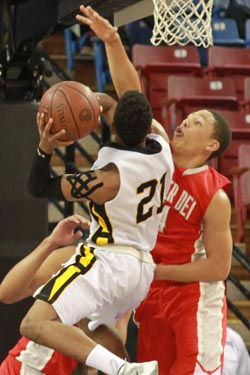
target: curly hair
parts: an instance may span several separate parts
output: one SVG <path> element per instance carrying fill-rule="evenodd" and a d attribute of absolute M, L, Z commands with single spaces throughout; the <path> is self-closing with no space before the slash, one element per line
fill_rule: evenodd
<path fill-rule="evenodd" d="M 114 126 L 117 134 L 125 145 L 131 147 L 136 147 L 143 141 L 150 130 L 152 122 L 153 116 L 151 107 L 148 101 L 144 95 L 138 91 L 133 90 L 129 90 L 119 99 L 114 115 Z"/>
<path fill-rule="evenodd" d="M 212 109 L 208 109 L 209 112 L 213 115 L 215 122 L 214 121 L 214 126 L 213 137 L 220 143 L 220 147 L 215 151 L 211 154 L 208 160 L 210 160 L 220 155 L 224 152 L 231 142 L 232 138 L 232 133 L 231 129 L 229 125 L 222 115 L 218 112 Z"/>

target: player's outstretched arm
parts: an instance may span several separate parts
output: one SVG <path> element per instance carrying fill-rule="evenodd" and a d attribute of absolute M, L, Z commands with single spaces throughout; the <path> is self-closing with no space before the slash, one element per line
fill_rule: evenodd
<path fill-rule="evenodd" d="M 102 114 L 105 118 L 108 124 L 109 125 L 111 125 L 113 123 L 113 119 L 115 110 L 117 103 L 117 101 L 110 96 L 104 93 L 98 92 L 94 94 L 98 97 L 97 98 L 102 110 L 101 111 Z"/>
<path fill-rule="evenodd" d="M 128 90 L 136 90 L 141 91 L 141 87 L 138 75 L 133 65 L 128 56 L 117 31 L 117 27 L 112 26 L 109 21 L 102 17 L 95 11 L 90 6 L 86 7 L 82 5 L 80 8 L 82 15 L 77 15 L 76 19 L 80 22 L 89 26 L 95 33 L 105 44 L 106 51 L 111 75 L 118 97 L 120 97 Z"/>
<path fill-rule="evenodd" d="M 19 262 L 7 273 L 0 286 L 0 301 L 4 303 L 9 304 L 19 301 L 33 294 L 36 289 L 44 283 L 60 268 L 61 264 L 68 260 L 75 250 L 75 245 L 69 246 L 61 249 L 57 249 L 61 246 L 65 246 L 73 243 L 82 236 L 82 232 L 79 230 L 75 232 L 77 227 L 89 227 L 90 224 L 88 220 L 79 215 L 74 215 L 64 219 L 59 222 L 50 235 L 45 238 L 33 251 Z"/>

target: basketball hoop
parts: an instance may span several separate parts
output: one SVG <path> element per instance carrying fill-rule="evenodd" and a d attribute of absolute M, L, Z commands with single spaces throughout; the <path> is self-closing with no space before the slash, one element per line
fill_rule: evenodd
<path fill-rule="evenodd" d="M 191 43 L 198 46 L 208 47 L 213 44 L 211 22 L 213 0 L 153 0 L 154 6 L 154 25 L 153 34 L 151 41 L 153 45 L 158 45 L 164 42 L 168 45 L 175 45 L 173 44 L 185 45 Z"/>

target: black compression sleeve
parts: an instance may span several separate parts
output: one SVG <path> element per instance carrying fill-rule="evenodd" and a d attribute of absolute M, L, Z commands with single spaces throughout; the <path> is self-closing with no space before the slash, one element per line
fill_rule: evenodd
<path fill-rule="evenodd" d="M 40 198 L 47 198 L 61 200 L 65 200 L 61 188 L 61 176 L 53 178 L 50 177 L 50 166 L 51 154 L 47 154 L 38 148 L 33 160 L 30 176 L 28 182 L 28 189 L 31 195 Z"/>

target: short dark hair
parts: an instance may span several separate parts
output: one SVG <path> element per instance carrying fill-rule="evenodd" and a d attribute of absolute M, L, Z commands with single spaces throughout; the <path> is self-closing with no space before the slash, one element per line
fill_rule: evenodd
<path fill-rule="evenodd" d="M 134 147 L 140 144 L 144 140 L 150 129 L 152 122 L 153 116 L 151 107 L 147 99 L 143 94 L 138 91 L 134 90 L 130 90 L 124 93 L 119 100 L 115 110 L 114 117 L 114 124 L 117 135 L 120 137 L 124 144 L 130 147 Z"/>
<path fill-rule="evenodd" d="M 214 124 L 214 130 L 212 136 L 220 143 L 220 147 L 215 151 L 211 154 L 208 160 L 210 160 L 220 155 L 224 152 L 231 142 L 232 138 L 232 133 L 231 129 L 229 125 L 223 116 L 218 112 L 212 109 L 208 109 L 208 110 L 213 116 L 215 121 Z"/>

